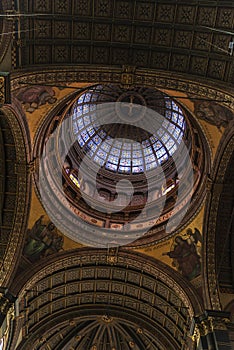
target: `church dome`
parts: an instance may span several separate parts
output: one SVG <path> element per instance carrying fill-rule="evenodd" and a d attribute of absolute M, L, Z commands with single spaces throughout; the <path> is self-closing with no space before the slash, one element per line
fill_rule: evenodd
<path fill-rule="evenodd" d="M 160 91 L 148 88 L 136 87 L 131 90 L 125 90 L 115 86 L 106 86 L 98 85 L 86 91 L 79 96 L 75 102 L 71 111 L 73 123 L 73 130 L 82 151 L 86 153 L 90 159 L 100 166 L 115 173 L 124 174 L 137 174 L 154 169 L 158 166 L 166 162 L 177 150 L 185 133 L 186 123 L 183 111 L 170 97 Z M 160 127 L 150 133 L 141 128 L 137 127 L 132 124 L 140 117 L 142 113 L 147 113 L 147 109 L 153 110 L 159 113 L 164 119 Z M 117 121 L 104 126 L 99 124 L 97 113 L 98 106 L 108 102 L 116 103 Z M 132 123 L 123 125 L 120 114 L 127 116 Z"/>
<path fill-rule="evenodd" d="M 47 151 L 42 168 L 44 179 L 40 186 L 48 212 L 52 214 L 52 221 L 59 225 L 61 213 L 66 213 L 65 235 L 81 243 L 102 246 L 116 244 L 121 235 L 121 246 L 134 241 L 134 245 L 150 244 L 176 232 L 177 225 L 183 225 L 199 206 L 202 200 L 203 188 L 204 183 L 200 175 L 204 172 L 205 162 L 202 135 L 196 122 L 184 106 L 162 91 L 151 88 L 138 86 L 127 88 L 112 84 L 99 84 L 82 89 L 56 107 L 56 111 L 52 111 L 44 128 L 47 132 L 44 136 Z M 64 210 L 65 198 L 69 202 L 68 207 Z M 172 225 L 168 230 L 168 223 Z M 43 146 L 42 137 L 40 145 Z"/>

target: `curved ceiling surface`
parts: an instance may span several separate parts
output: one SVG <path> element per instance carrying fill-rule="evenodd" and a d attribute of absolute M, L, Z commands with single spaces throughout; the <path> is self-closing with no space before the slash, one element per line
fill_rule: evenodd
<path fill-rule="evenodd" d="M 160 165 L 176 152 L 181 142 L 185 128 L 185 121 L 183 113 L 180 107 L 168 96 L 154 89 L 138 88 L 124 91 L 117 87 L 108 86 L 97 86 L 88 90 L 79 96 L 72 109 L 73 129 L 79 144 L 82 149 L 89 157 L 92 160 L 100 166 L 112 171 L 125 174 L 136 174 L 153 169 Z M 104 108 L 100 111 L 96 110 L 106 102 L 111 102 L 116 103 L 114 107 L 118 118 L 114 124 L 105 125 L 103 126 L 99 124 L 98 113 L 109 113 Z M 150 123 L 152 132 L 151 134 L 139 128 L 135 127 L 133 123 L 138 119 L 145 117 L 145 125 L 147 125 L 147 116 L 140 114 L 147 114 L 147 108 L 157 111 L 161 115 L 155 114 L 156 119 L 158 116 L 158 125 L 154 132 L 152 123 Z M 112 119 L 111 114 L 107 116 L 110 124 Z M 127 119 L 127 124 L 123 123 Z"/>
<path fill-rule="evenodd" d="M 19 1 L 19 8 L 15 9 L 26 16 L 20 17 L 20 45 L 17 36 L 16 41 L 17 60 L 14 62 L 15 68 L 50 64 L 61 65 L 92 64 L 99 65 L 130 65 L 177 72 L 233 83 L 234 78 L 233 59 L 230 55 L 229 46 L 234 25 L 233 1 L 194 1 L 190 2 L 162 0 L 158 1 L 82 0 L 61 0 L 55 3 L 48 0 L 41 1 L 37 0 L 33 1 Z"/>

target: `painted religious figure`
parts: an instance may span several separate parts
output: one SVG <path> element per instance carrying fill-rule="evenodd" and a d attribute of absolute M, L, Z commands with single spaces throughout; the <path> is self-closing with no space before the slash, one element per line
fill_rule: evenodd
<path fill-rule="evenodd" d="M 32 113 L 42 105 L 44 105 L 47 103 L 51 104 L 55 103 L 57 99 L 55 96 L 55 92 L 52 87 L 48 86 L 44 86 L 36 85 L 34 86 L 29 87 L 18 89 L 20 90 L 16 93 L 16 97 L 24 106 L 26 111 L 30 113 Z"/>
<path fill-rule="evenodd" d="M 32 261 L 34 261 L 42 257 L 50 255 L 57 252 L 61 250 L 63 245 L 63 236 L 58 233 L 57 230 L 52 222 L 49 222 L 47 225 L 42 223 L 43 217 L 42 215 L 35 223 L 32 229 L 28 230 L 28 238 L 23 251 L 24 255 Z"/>
<path fill-rule="evenodd" d="M 195 101 L 194 103 L 195 111 L 194 109 L 195 114 L 198 118 L 216 126 L 220 130 L 221 127 L 227 127 L 230 121 L 232 121 L 234 116 L 233 112 L 227 108 L 215 102 L 205 101 Z"/>
<path fill-rule="evenodd" d="M 172 249 L 170 252 L 163 253 L 163 255 L 168 255 L 173 261 L 173 265 L 181 272 L 183 276 L 190 280 L 191 280 L 199 275 L 201 271 L 201 262 L 200 247 L 198 246 L 198 242 L 202 243 L 202 237 L 200 231 L 195 227 L 194 232 L 189 228 L 186 233 L 186 235 L 184 238 L 181 236 L 176 236 Z"/>

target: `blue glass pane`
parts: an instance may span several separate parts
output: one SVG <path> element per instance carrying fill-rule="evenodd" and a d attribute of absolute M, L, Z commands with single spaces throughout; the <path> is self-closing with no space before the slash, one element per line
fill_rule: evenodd
<path fill-rule="evenodd" d="M 78 100 L 78 104 L 81 104 L 82 103 L 84 99 L 84 95 L 81 95 Z"/>
<path fill-rule="evenodd" d="M 96 110 L 96 105 L 92 104 L 90 104 L 89 107 L 90 111 L 92 111 Z"/>
<path fill-rule="evenodd" d="M 85 114 L 89 112 L 89 106 L 87 105 L 83 105 L 83 112 L 82 110 L 83 114 Z"/>
<path fill-rule="evenodd" d="M 112 171 L 117 171 L 117 165 L 109 163 L 107 163 L 105 167 L 107 168 L 105 169 L 114 170 Z"/>
<path fill-rule="evenodd" d="M 174 141 L 171 139 L 168 140 L 166 145 L 168 150 L 173 146 L 175 145 Z"/>
<path fill-rule="evenodd" d="M 112 154 L 116 156 L 119 156 L 120 154 L 120 149 L 116 148 L 113 147 L 111 151 Z"/>
<path fill-rule="evenodd" d="M 142 151 L 141 150 L 140 150 L 133 151 L 133 155 L 132 153 L 133 158 L 137 158 L 142 157 Z"/>
<path fill-rule="evenodd" d="M 147 156 L 145 159 L 145 163 L 147 164 L 153 162 L 153 161 L 156 162 L 155 156 L 152 154 L 151 156 Z"/>
<path fill-rule="evenodd" d="M 97 135 L 96 134 L 93 138 L 94 142 L 98 145 L 102 142 L 102 139 Z"/>
<path fill-rule="evenodd" d="M 150 141 L 149 140 L 146 140 L 142 141 L 142 144 L 143 148 L 144 148 L 150 145 Z"/>
<path fill-rule="evenodd" d="M 79 131 L 77 125 L 75 124 L 73 128 L 75 134 L 77 134 Z"/>
<path fill-rule="evenodd" d="M 144 170 L 143 166 L 138 166 L 140 167 L 133 167 L 132 170 L 133 173 L 139 173 L 144 172 Z"/>
<path fill-rule="evenodd" d="M 109 155 L 108 160 L 110 163 L 118 164 L 119 160 L 119 158 L 111 155 Z"/>
<path fill-rule="evenodd" d="M 78 119 L 77 121 L 77 125 L 79 130 L 83 128 L 84 126 L 83 119 Z"/>
<path fill-rule="evenodd" d="M 121 148 L 122 146 L 122 142 L 118 141 L 115 140 L 114 143 L 114 147 Z"/>
<path fill-rule="evenodd" d="M 98 95 L 97 94 L 93 94 L 91 100 L 93 101 L 97 101 L 98 97 Z"/>
<path fill-rule="evenodd" d="M 118 168 L 119 172 L 127 173 L 130 173 L 131 171 L 131 167 L 127 167 L 119 166 L 119 170 Z"/>
<path fill-rule="evenodd" d="M 90 116 L 84 116 L 83 121 L 84 121 L 84 125 L 87 125 L 85 126 L 89 125 L 91 121 L 90 120 Z M 78 121 L 79 123 L 79 120 Z"/>
<path fill-rule="evenodd" d="M 106 159 L 107 157 L 107 153 L 103 151 L 100 149 L 99 149 L 97 153 L 97 155 L 101 158 Z"/>
<path fill-rule="evenodd" d="M 168 109 L 171 109 L 172 108 L 171 104 L 171 100 L 168 99 L 170 98 L 165 98 L 165 104 Z"/>
<path fill-rule="evenodd" d="M 158 138 L 160 139 L 160 137 L 164 134 L 165 130 L 161 128 L 157 131 Z"/>
<path fill-rule="evenodd" d="M 82 138 L 80 134 L 78 134 L 77 137 L 79 143 L 81 147 L 83 147 L 85 143 Z"/>
<path fill-rule="evenodd" d="M 125 150 L 131 150 L 131 143 L 123 143 L 122 149 L 123 148 Z"/>
<path fill-rule="evenodd" d="M 131 158 L 131 151 L 123 150 L 122 151 L 122 157 Z"/>
<path fill-rule="evenodd" d="M 91 93 L 86 93 L 85 95 L 84 102 L 89 102 L 91 99 Z"/>
<path fill-rule="evenodd" d="M 177 112 L 173 112 L 172 115 L 172 121 L 176 123 L 177 123 L 178 117 L 178 113 Z"/>
<path fill-rule="evenodd" d="M 100 165 L 106 164 L 106 168 L 114 171 L 118 171 L 122 173 L 140 173 L 146 170 L 150 170 L 157 166 L 158 162 L 160 163 L 168 159 L 168 154 L 173 155 L 176 151 L 183 137 L 183 131 L 186 127 L 183 112 L 176 102 L 172 101 L 169 97 L 165 97 L 165 105 L 164 118 L 161 126 L 156 133 L 141 142 L 136 142 L 129 140 L 129 142 L 119 140 L 111 138 L 98 122 L 96 113 L 97 107 L 94 101 L 106 101 L 107 93 L 106 86 L 104 95 L 99 95 L 99 90 L 105 89 L 100 85 L 82 94 L 74 105 L 72 110 L 73 126 L 73 131 L 81 148 L 83 148 L 90 158 Z M 146 168 L 144 170 L 144 163 Z"/>
<path fill-rule="evenodd" d="M 164 155 L 165 155 L 166 152 L 164 148 L 159 149 L 156 153 L 157 155 L 157 157 L 158 159 L 162 157 Z"/>
<path fill-rule="evenodd" d="M 114 144 L 113 143 L 113 139 L 108 136 L 107 135 L 105 142 L 110 145 Z"/>
<path fill-rule="evenodd" d="M 152 148 L 150 147 L 146 148 L 142 151 L 144 151 L 144 155 L 146 156 L 152 154 L 153 152 Z"/>
<path fill-rule="evenodd" d="M 163 143 L 166 144 L 167 142 L 170 138 L 170 136 L 166 133 L 161 137 L 163 138 L 161 138 Z"/>
<path fill-rule="evenodd" d="M 157 142 L 153 144 L 153 147 L 155 151 L 156 151 L 162 147 L 162 143 L 159 141 L 157 141 Z"/>
<path fill-rule="evenodd" d="M 106 132 L 104 130 L 100 130 L 98 133 L 101 138 L 104 139 L 106 135 Z"/>
<path fill-rule="evenodd" d="M 172 103 L 172 106 L 173 110 L 178 111 L 179 109 L 179 108 L 175 102 L 174 101 L 170 102 Z"/>
<path fill-rule="evenodd" d="M 87 132 L 85 131 L 84 130 L 81 134 L 82 137 L 84 141 L 87 141 L 89 138 L 89 136 Z"/>
<path fill-rule="evenodd" d="M 170 124 L 169 120 L 167 120 L 165 119 L 162 124 L 162 125 L 166 130 Z"/>
<path fill-rule="evenodd" d="M 170 123 L 167 129 L 170 134 L 173 134 L 174 133 L 175 125 L 174 125 Z"/>
<path fill-rule="evenodd" d="M 141 158 L 137 159 L 132 159 L 132 165 L 135 166 L 143 165 L 143 159 Z"/>
<path fill-rule="evenodd" d="M 181 133 L 181 130 L 179 128 L 175 127 L 173 134 L 176 139 L 178 138 Z"/>
<path fill-rule="evenodd" d="M 182 127 L 183 127 L 184 123 L 184 121 L 183 116 L 179 115 L 178 118 L 178 125 Z"/>
<path fill-rule="evenodd" d="M 94 151 L 97 149 L 97 145 L 91 140 L 92 141 L 89 141 L 88 145 L 91 150 Z"/>
<path fill-rule="evenodd" d="M 146 164 L 146 170 L 151 170 L 155 168 L 156 167 L 156 163 L 149 163 L 151 164 Z"/>
<path fill-rule="evenodd" d="M 100 147 L 101 147 L 101 149 L 105 150 L 103 151 L 109 152 L 110 150 L 110 145 L 109 145 L 105 142 L 103 142 Z"/>
<path fill-rule="evenodd" d="M 157 140 L 157 139 L 156 135 L 154 135 L 150 137 L 150 140 L 153 145 Z"/>
<path fill-rule="evenodd" d="M 105 164 L 105 160 L 100 158 L 96 155 L 94 158 L 94 161 L 100 165 L 101 166 L 103 166 Z"/>
<path fill-rule="evenodd" d="M 91 126 L 90 126 L 85 130 L 87 130 L 90 137 L 95 134 L 95 131 L 93 127 Z"/>
<path fill-rule="evenodd" d="M 166 109 L 165 116 L 169 119 L 171 119 L 172 113 L 171 111 L 167 110 Z"/>
<path fill-rule="evenodd" d="M 133 143 L 132 147 L 134 148 L 132 149 L 140 149 L 141 148 L 141 144 L 139 143 Z"/>
<path fill-rule="evenodd" d="M 120 165 L 123 166 L 130 166 L 131 165 L 131 161 L 132 160 L 128 159 L 121 158 L 120 161 Z"/>

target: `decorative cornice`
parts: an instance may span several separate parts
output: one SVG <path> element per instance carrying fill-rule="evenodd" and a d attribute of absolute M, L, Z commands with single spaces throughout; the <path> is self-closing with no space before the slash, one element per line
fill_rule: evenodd
<path fill-rule="evenodd" d="M 29 207 L 28 204 L 30 193 L 30 182 L 26 174 L 27 155 L 25 141 L 20 123 L 19 122 L 15 113 L 14 113 L 7 106 L 2 109 L 7 119 L 13 134 L 16 154 L 15 169 L 15 173 L 17 176 L 17 190 L 16 209 L 14 219 L 13 228 L 9 238 L 8 244 L 4 258 L 4 264 L 0 273 L 0 284 L 3 286 L 7 286 L 10 279 L 12 279 L 18 264 L 18 259 L 22 249 L 22 244 L 24 240 L 24 233 L 26 230 L 26 226 Z"/>
<path fill-rule="evenodd" d="M 216 231 L 218 216 L 218 210 L 220 198 L 222 191 L 222 186 L 227 168 L 234 149 L 234 128 L 232 125 L 224 134 L 220 142 L 220 146 L 214 164 L 213 171 L 210 178 L 209 190 L 207 198 L 203 227 L 203 234 L 205 238 L 204 242 L 203 253 L 204 258 L 203 281 L 204 281 L 203 288 L 205 292 L 205 304 L 207 308 L 215 310 L 222 310 L 219 293 L 216 266 Z"/>

